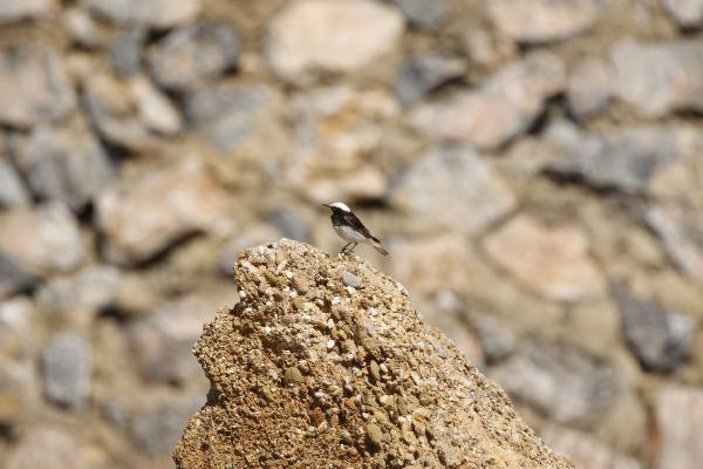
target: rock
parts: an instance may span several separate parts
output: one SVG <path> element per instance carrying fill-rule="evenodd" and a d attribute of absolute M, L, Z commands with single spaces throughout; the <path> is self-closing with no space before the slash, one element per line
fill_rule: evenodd
<path fill-rule="evenodd" d="M 641 115 L 651 118 L 657 118 L 675 111 L 703 111 L 703 87 L 699 86 L 703 78 L 703 43 L 691 41 L 685 41 L 650 44 L 639 43 L 628 40 L 617 43 L 612 50 L 612 60 L 615 71 L 616 96 L 636 109 Z"/>
<path fill-rule="evenodd" d="M 546 100 L 563 90 L 566 80 L 566 74 L 564 65 L 560 58 L 547 52 L 537 52 L 529 55 L 523 60 L 511 63 L 500 69 L 477 90 L 456 92 L 436 102 L 418 106 L 409 116 L 410 124 L 433 140 L 463 141 L 484 148 L 491 148 L 500 146 L 527 130 L 541 113 Z"/>
<path fill-rule="evenodd" d="M 127 181 L 117 188 L 110 189 L 102 194 L 97 205 L 97 225 L 105 237 L 104 255 L 111 262 L 126 265 L 142 262 L 154 257 L 185 236 L 212 228 L 225 207 L 227 196 L 215 178 L 199 158 L 190 158 L 176 166 L 152 173 L 131 183 Z"/>
<path fill-rule="evenodd" d="M 663 468 L 693 469 L 698 467 L 703 457 L 703 447 L 699 444 L 700 430 L 703 424 L 703 393 L 699 389 L 682 387 L 675 384 L 669 384 L 660 391 L 656 404 L 656 419 L 661 440 L 657 466 Z"/>
<path fill-rule="evenodd" d="M 570 458 L 578 468 L 587 469 L 641 469 L 642 465 L 634 458 L 626 454 L 621 453 L 611 448 L 607 444 L 596 439 L 588 434 L 561 427 L 551 426 L 542 433 L 542 439 L 548 444 Z"/>
<path fill-rule="evenodd" d="M 27 206 L 30 202 L 30 198 L 19 175 L 14 166 L 2 150 L 2 144 L 0 141 L 0 209 Z"/>
<path fill-rule="evenodd" d="M 691 318 L 682 314 L 664 309 L 653 300 L 642 300 L 634 297 L 623 286 L 619 285 L 614 288 L 615 296 L 618 302 L 621 314 L 623 331 L 628 344 L 637 357 L 642 367 L 647 371 L 671 372 L 677 369 L 687 357 L 692 343 L 694 328 L 694 323 Z"/>
<path fill-rule="evenodd" d="M 663 0 L 662 2 L 669 13 L 680 26 L 684 28 L 692 28 L 701 25 L 703 22 L 703 0 Z"/>
<path fill-rule="evenodd" d="M 58 317 L 67 317 L 78 311 L 88 311 L 93 316 L 101 311 L 114 305 L 119 297 L 122 276 L 120 270 L 112 266 L 106 265 L 94 265 L 88 267 L 72 277 L 63 277 L 52 280 L 42 287 L 36 296 L 39 308 L 46 314 L 52 314 Z"/>
<path fill-rule="evenodd" d="M 647 211 L 645 217 L 647 223 L 660 237 L 667 253 L 676 266 L 702 285 L 703 283 L 703 227 L 700 223 L 696 223 L 696 210 L 679 205 L 668 203 L 659 203 L 651 206 Z"/>
<path fill-rule="evenodd" d="M 345 73 L 359 70 L 393 51 L 403 32 L 404 27 L 402 15 L 394 8 L 369 0 L 330 2 L 323 0 L 305 0 L 287 5 L 271 22 L 267 44 L 267 55 L 273 70 L 282 77 L 294 81 L 304 79 L 307 75 L 318 72 Z"/>
<path fill-rule="evenodd" d="M 139 73 L 142 67 L 142 49 L 146 41 L 146 30 L 138 28 L 133 28 L 119 34 L 109 45 L 109 56 L 111 60 L 113 68 L 119 76 L 127 78 L 131 77 Z"/>
<path fill-rule="evenodd" d="M 62 63 L 54 49 L 31 47 L 10 48 L 5 47 L 0 50 L 0 100 L 3 104 L 0 108 L 0 123 L 14 127 L 27 128 L 43 122 L 58 121 L 70 114 L 76 108 L 76 96 Z"/>
<path fill-rule="evenodd" d="M 271 115 L 269 110 L 273 98 L 269 89 L 260 85 L 248 85 L 244 86 L 223 84 L 202 88 L 187 96 L 185 102 L 185 111 L 187 116 L 194 124 L 197 130 L 221 151 L 230 153 L 246 143 L 259 128 L 265 126 Z"/>
<path fill-rule="evenodd" d="M 111 185 L 116 177 L 116 172 L 113 164 L 103 147 L 85 125 L 75 125 L 70 127 L 60 128 L 48 126 L 37 126 L 27 139 L 17 140 L 14 144 L 17 163 L 34 195 L 40 200 L 54 200 L 64 203 L 76 212 L 81 213 L 97 195 Z"/>
<path fill-rule="evenodd" d="M 400 101 L 404 105 L 411 105 L 425 97 L 428 93 L 446 82 L 461 77 L 465 70 L 465 64 L 460 60 L 446 55 L 435 53 L 426 53 L 413 56 L 401 66 L 396 76 L 394 87 Z"/>
<path fill-rule="evenodd" d="M 182 432 L 183 427 L 188 421 L 189 416 L 203 405 L 204 398 L 189 394 L 184 395 L 147 396 L 141 406 L 136 411 L 129 424 L 129 430 L 135 440 L 147 453 L 152 455 L 169 454 L 172 450 Z"/>
<path fill-rule="evenodd" d="M 584 354 L 578 349 L 562 344 L 547 342 L 525 342 L 506 360 L 491 369 L 489 375 L 499 383 L 513 398 L 526 403 L 548 416 L 551 420 L 561 423 L 587 425 L 605 414 L 623 391 L 624 384 L 616 371 L 608 364 L 599 362 Z"/>
<path fill-rule="evenodd" d="M 199 376 L 199 368 L 191 353 L 191 346 L 202 330 L 203 324 L 213 317 L 208 310 L 208 303 L 193 297 L 188 297 L 166 304 L 147 317 L 136 322 L 129 328 L 129 339 L 137 363 L 143 376 L 148 380 L 181 383 L 186 381 L 195 376 Z"/>
<path fill-rule="evenodd" d="M 84 409 L 88 404 L 90 397 L 93 366 L 91 347 L 90 343 L 83 337 L 70 332 L 64 332 L 55 334 L 43 352 L 44 391 L 47 397 L 54 402 L 72 409 Z"/>
<path fill-rule="evenodd" d="M 0 354 L 0 425 L 7 428 L 19 425 L 29 420 L 28 415 L 35 403 L 32 398 L 33 382 L 33 374 L 34 370 L 28 364 L 17 361 L 11 360 Z"/>
<path fill-rule="evenodd" d="M 301 93 L 292 98 L 291 119 L 294 123 L 294 146 L 292 155 L 287 155 L 287 179 L 308 198 L 315 202 L 323 203 L 332 200 L 344 200 L 348 201 L 380 199 L 385 195 L 388 181 L 373 155 L 380 150 L 386 136 L 384 131 L 400 114 L 400 108 L 394 96 L 384 90 L 372 88 L 361 90 L 345 85 L 319 88 L 311 92 Z"/>
<path fill-rule="evenodd" d="M 559 154 L 549 166 L 551 171 L 564 176 L 582 178 L 588 184 L 597 188 L 616 189 L 628 192 L 646 192 L 652 180 L 659 172 L 690 157 L 702 140 L 698 132 L 693 128 L 673 126 L 650 126 L 628 127 L 596 135 L 582 134 L 570 124 L 550 127 L 547 139 L 556 147 Z"/>
<path fill-rule="evenodd" d="M 506 183 L 490 164 L 469 147 L 443 147 L 434 149 L 425 157 L 406 171 L 391 190 L 390 199 L 395 207 L 412 215 L 421 226 L 435 229 L 450 228 L 471 234 L 479 233 L 515 207 L 515 198 Z"/>
<path fill-rule="evenodd" d="M 156 82 L 164 88 L 181 91 L 194 89 L 216 78 L 228 70 L 234 68 L 237 63 L 240 50 L 240 42 L 234 31 L 229 26 L 205 23 L 198 23 L 183 27 L 172 32 L 156 44 L 149 52 L 147 57 L 152 74 Z"/>
<path fill-rule="evenodd" d="M 496 0 L 487 3 L 487 13 L 490 19 L 501 32 L 521 42 L 528 43 L 541 43 L 570 38 L 583 33 L 594 25 L 598 19 L 602 5 L 601 0 Z"/>
<path fill-rule="evenodd" d="M 173 135 L 179 132 L 183 124 L 178 108 L 145 77 L 138 76 L 133 78 L 130 84 L 131 90 L 137 105 L 137 108 L 140 121 L 150 130 L 158 134 L 167 135 Z"/>
<path fill-rule="evenodd" d="M 603 295 L 605 291 L 605 282 L 602 274 L 589 255 L 588 241 L 580 229 L 570 226 L 545 227 L 526 215 L 519 215 L 497 231 L 486 238 L 483 246 L 490 258 L 522 284 L 542 296 L 550 300 L 574 302 Z"/>
<path fill-rule="evenodd" d="M 98 73 L 85 82 L 85 106 L 95 126 L 102 137 L 113 145 L 135 152 L 144 151 L 155 146 L 155 138 L 150 132 L 145 123 L 140 119 L 139 108 L 130 83 L 105 73 Z"/>
<path fill-rule="evenodd" d="M 82 4 L 97 15 L 118 24 L 131 26 L 135 25 L 149 27 L 157 29 L 164 29 L 191 22 L 197 17 L 201 9 L 201 0 L 82 0 Z"/>
<path fill-rule="evenodd" d="M 36 210 L 16 209 L 0 214 L 0 224 L 3 228 L 0 232 L 0 252 L 12 259 L 7 265 L 15 263 L 15 267 L 22 271 L 33 273 L 68 272 L 73 270 L 83 262 L 86 253 L 76 220 L 64 205 L 52 202 L 39 206 Z M 26 236 L 29 232 L 33 236 Z"/>
<path fill-rule="evenodd" d="M 613 73 L 608 64 L 600 59 L 592 57 L 580 60 L 570 72 L 566 91 L 567 103 L 572 114 L 580 119 L 593 116 L 601 112 L 606 106 L 612 93 Z"/>
<path fill-rule="evenodd" d="M 438 25 L 447 17 L 450 9 L 447 0 L 435 0 L 431 1 L 419 0 L 392 0 L 400 10 L 411 25 L 423 28 L 427 28 Z"/>
<path fill-rule="evenodd" d="M 12 0 L 0 0 L 0 24 L 6 24 L 19 22 L 28 19 L 35 19 L 49 16 L 54 13 L 57 6 L 56 0 L 24 0 L 20 1 Z"/>
<path fill-rule="evenodd" d="M 470 366 L 459 350 L 439 332 L 425 325 L 398 283 L 355 258 L 333 258 L 308 245 L 286 239 L 247 250 L 239 260 L 235 275 L 242 300 L 234 307 L 221 310 L 194 346 L 194 352 L 211 382 L 210 399 L 191 419 L 173 453 L 177 467 L 270 465 L 289 466 L 303 460 L 308 465 L 373 466 L 380 459 L 387 466 L 401 466 L 407 457 L 417 466 L 437 467 L 446 463 L 455 467 L 478 467 L 489 465 L 532 467 L 572 467 L 569 463 L 552 453 L 518 417 L 503 392 Z M 291 278 L 315 284 L 319 301 L 303 303 L 291 295 Z M 331 273 L 352 269 L 365 279 L 365 288 L 350 294 L 340 277 Z M 292 366 L 304 372 L 305 378 L 287 386 L 284 379 Z M 375 378 L 369 370 L 372 360 L 380 361 Z M 346 351 L 344 359 L 334 360 L 338 348 Z M 331 308 L 334 327 L 319 327 L 329 323 Z M 372 453 L 363 450 L 368 442 Z"/>
<path fill-rule="evenodd" d="M 34 344 L 33 329 L 32 325 L 34 313 L 34 307 L 31 301 L 24 297 L 16 297 L 0 303 L 0 356 L 8 357 L 19 360 L 30 357 L 34 348 Z"/>

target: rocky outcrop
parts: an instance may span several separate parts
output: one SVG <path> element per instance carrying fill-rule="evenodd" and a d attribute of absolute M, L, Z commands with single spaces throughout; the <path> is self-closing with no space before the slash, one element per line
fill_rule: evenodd
<path fill-rule="evenodd" d="M 240 301 L 234 308 L 221 310 L 204 331 L 193 350 L 212 384 L 207 403 L 190 421 L 173 455 L 179 468 L 267 465 L 288 467 L 324 465 L 328 467 L 440 467 L 571 467 L 570 463 L 550 450 L 517 415 L 504 391 L 480 374 L 443 334 L 425 325 L 412 306 L 406 288 L 355 256 L 332 258 L 307 244 L 286 240 L 245 250 L 240 257 L 235 272 Z"/>

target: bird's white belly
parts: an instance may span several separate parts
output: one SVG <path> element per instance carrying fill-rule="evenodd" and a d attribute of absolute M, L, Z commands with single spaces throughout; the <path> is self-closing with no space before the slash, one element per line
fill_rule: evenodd
<path fill-rule="evenodd" d="M 361 233 L 348 226 L 340 225 L 334 225 L 333 227 L 336 233 L 343 239 L 349 242 L 360 243 L 365 243 L 370 241 Z"/>

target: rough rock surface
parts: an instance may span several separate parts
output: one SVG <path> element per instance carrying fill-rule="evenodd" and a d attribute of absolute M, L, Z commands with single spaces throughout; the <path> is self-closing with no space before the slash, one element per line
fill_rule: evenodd
<path fill-rule="evenodd" d="M 310 246 L 285 239 L 274 244 L 262 245 L 243 252 L 235 273 L 241 302 L 233 308 L 221 310 L 193 348 L 212 385 L 207 404 L 191 419 L 173 455 L 178 466 L 187 468 L 261 465 L 296 467 L 334 464 L 342 466 L 484 467 L 490 465 L 517 467 L 572 467 L 545 446 L 516 414 L 504 393 L 474 369 L 448 339 L 425 325 L 412 307 L 404 287 L 357 258 L 332 258 Z M 362 280 L 358 288 L 344 286 L 342 272 L 351 272 Z"/>

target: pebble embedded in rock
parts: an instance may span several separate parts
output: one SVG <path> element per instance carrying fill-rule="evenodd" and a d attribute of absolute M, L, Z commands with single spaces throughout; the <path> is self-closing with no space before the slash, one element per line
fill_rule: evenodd
<path fill-rule="evenodd" d="M 202 23 L 197 23 L 174 31 L 155 45 L 148 53 L 148 60 L 152 74 L 157 83 L 167 89 L 180 91 L 194 89 L 217 77 L 236 65 L 240 49 L 239 39 L 231 28 L 225 25 Z"/>
<path fill-rule="evenodd" d="M 90 343 L 83 337 L 69 332 L 63 332 L 54 336 L 43 352 L 44 390 L 49 399 L 61 405 L 74 409 L 84 409 L 88 404 L 92 384 L 93 362 L 91 347 Z"/>
<path fill-rule="evenodd" d="M 381 448 L 383 441 L 383 432 L 379 426 L 372 423 L 367 425 L 366 430 L 366 438 L 371 450 L 375 451 Z"/>
<path fill-rule="evenodd" d="M 305 0 L 288 4 L 270 23 L 267 50 L 269 60 L 274 71 L 282 77 L 293 80 L 300 80 L 310 73 L 319 71 L 345 73 L 360 69 L 394 49 L 404 29 L 403 18 L 397 10 L 384 4 L 367 0 L 332 2 L 321 0 Z"/>
<path fill-rule="evenodd" d="M 4 154 L 0 154 L 0 209 L 24 206 L 28 205 L 30 201 L 28 193 L 15 167 Z M 1 148 L 2 143 L 0 143 Z"/>
<path fill-rule="evenodd" d="M 349 287 L 358 288 L 362 285 L 361 279 L 357 276 L 345 270 L 341 274 L 344 284 Z"/>
<path fill-rule="evenodd" d="M 293 385 L 301 383 L 303 381 L 304 377 L 300 370 L 296 367 L 289 367 L 286 371 L 284 375 L 284 381 L 286 385 Z"/>
<path fill-rule="evenodd" d="M 109 45 L 109 55 L 114 69 L 117 74 L 126 78 L 136 75 L 141 70 L 142 64 L 142 49 L 146 39 L 146 32 L 144 29 L 132 28 L 118 35 Z"/>

